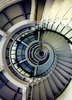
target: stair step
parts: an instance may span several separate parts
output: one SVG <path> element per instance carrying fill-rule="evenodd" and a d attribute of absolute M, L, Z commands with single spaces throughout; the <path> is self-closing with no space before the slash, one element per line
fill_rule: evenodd
<path fill-rule="evenodd" d="M 64 65 L 58 63 L 57 66 L 58 64 L 59 68 L 63 69 L 65 71 L 70 74 L 72 74 L 71 68 L 68 67 Z"/>
<path fill-rule="evenodd" d="M 47 78 L 52 91 L 55 97 L 56 96 L 59 94 L 59 90 L 58 89 L 51 76 L 50 76 Z"/>
<path fill-rule="evenodd" d="M 71 78 L 70 77 L 70 75 L 66 72 L 57 66 L 56 69 L 62 76 L 63 74 L 63 78 L 64 77 L 67 79 Z"/>
<path fill-rule="evenodd" d="M 53 4 L 49 18 L 54 19 L 56 16 L 61 7 L 62 4 L 64 0 L 55 0 Z"/>
<path fill-rule="evenodd" d="M 64 61 L 58 60 L 57 62 L 65 66 L 67 66 L 67 67 L 72 69 L 72 64 Z"/>
<path fill-rule="evenodd" d="M 39 92 L 40 100 L 47 100 L 46 96 L 45 87 L 44 89 L 44 84 L 45 83 L 41 82 L 39 84 Z"/>
<path fill-rule="evenodd" d="M 46 93 L 47 99 L 52 100 L 50 99 L 54 100 L 54 96 L 50 86 L 48 80 L 46 78 L 44 81 L 44 85 Z"/>
<path fill-rule="evenodd" d="M 72 5 L 72 1 L 70 0 L 64 0 L 64 1 L 56 17 L 59 18 L 63 18 L 66 14 L 70 7 L 72 7 L 71 3 Z M 62 12 L 63 12 L 63 13 L 62 14 Z"/>
<path fill-rule="evenodd" d="M 48 19 L 48 17 L 50 13 L 52 6 L 54 2 L 54 0 L 46 0 L 46 1 L 43 13 L 42 18 L 42 20 L 47 19 Z"/>
<path fill-rule="evenodd" d="M 72 58 L 65 57 L 59 56 L 58 58 L 59 60 L 67 62 L 72 63 Z"/>
<path fill-rule="evenodd" d="M 64 87 L 62 83 L 61 82 L 53 72 L 51 75 L 52 78 L 59 90 L 62 90 Z"/>
<path fill-rule="evenodd" d="M 32 96 L 32 100 L 40 100 L 39 97 L 39 88 L 38 84 L 34 84 L 36 85 L 33 85 L 33 89 Z"/>
<path fill-rule="evenodd" d="M 68 83 L 68 79 L 67 81 L 57 70 L 54 70 L 54 73 L 61 82 L 63 85 L 64 85 Z"/>

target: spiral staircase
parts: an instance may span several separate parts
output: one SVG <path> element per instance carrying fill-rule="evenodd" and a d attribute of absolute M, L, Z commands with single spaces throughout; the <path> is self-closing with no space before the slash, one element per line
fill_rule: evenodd
<path fill-rule="evenodd" d="M 1 100 L 71 100 L 72 94 L 72 90 L 71 92 L 72 86 L 72 36 L 72 0 L 0 0 L 0 96 Z"/>

